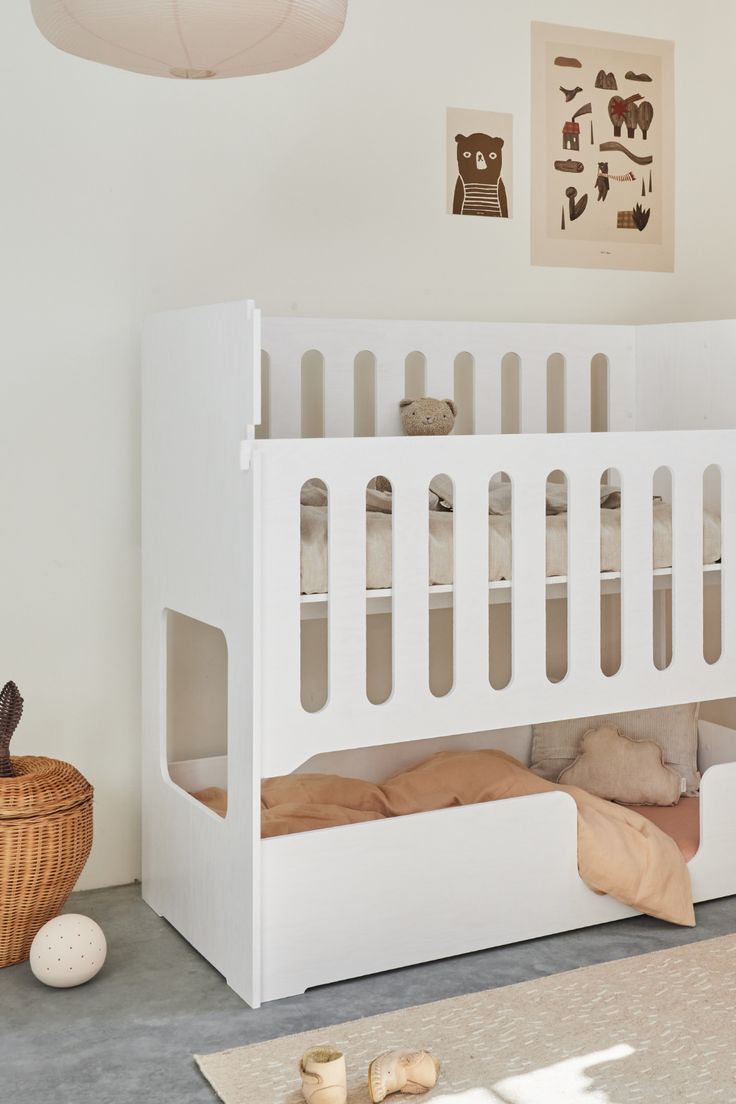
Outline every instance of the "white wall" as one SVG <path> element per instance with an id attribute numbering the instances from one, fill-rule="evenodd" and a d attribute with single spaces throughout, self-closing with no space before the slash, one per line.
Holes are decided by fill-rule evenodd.
<path id="1" fill-rule="evenodd" d="M 138 873 L 138 337 L 142 315 L 156 308 L 252 296 L 271 313 L 630 322 L 734 315 L 735 145 L 730 139 L 736 9 L 722 0 L 621 0 L 615 5 L 579 0 L 497 0 L 351 0 L 348 27 L 337 47 L 301 70 L 248 80 L 179 84 L 98 67 L 54 51 L 36 31 L 25 0 L 0 7 L 0 35 L 5 46 L 0 83 L 2 238 L 2 390 L 0 548 L 0 678 L 15 677 L 28 701 L 15 751 L 63 756 L 77 763 L 97 787 L 96 844 L 83 884 L 126 882 Z M 532 18 L 677 39 L 677 272 L 673 275 L 538 270 L 529 266 L 529 23 Z M 516 127 L 514 220 L 504 225 L 445 215 L 444 114 L 447 105 L 513 112 Z"/>

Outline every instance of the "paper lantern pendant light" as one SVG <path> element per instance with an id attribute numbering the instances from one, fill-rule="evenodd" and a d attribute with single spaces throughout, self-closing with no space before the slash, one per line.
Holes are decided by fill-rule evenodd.
<path id="1" fill-rule="evenodd" d="M 70 54 L 112 66 L 146 74 L 183 79 L 207 79 L 265 73 L 298 66 L 322 53 L 340 36 L 346 17 L 347 0 L 30 0 L 36 25 L 51 43 Z"/>

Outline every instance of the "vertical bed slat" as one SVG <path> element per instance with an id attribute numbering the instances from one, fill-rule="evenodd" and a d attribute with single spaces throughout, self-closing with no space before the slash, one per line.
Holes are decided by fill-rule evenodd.
<path id="1" fill-rule="evenodd" d="M 546 554 L 545 473 L 527 471 L 522 474 L 511 471 L 512 487 L 512 688 L 517 694 L 534 693 L 546 678 L 545 604 L 546 598 Z"/>
<path id="2" fill-rule="evenodd" d="M 375 431 L 376 436 L 402 436 L 399 402 L 404 398 L 405 384 L 404 374 L 405 368 L 404 354 L 397 345 L 385 345 L 373 350 L 376 358 L 376 370 L 375 393 L 376 398 Z"/>
<path id="3" fill-rule="evenodd" d="M 646 684 L 653 670 L 653 639 L 652 466 L 643 452 L 627 464 L 624 457 L 618 466 L 622 479 L 621 544 L 621 671 L 628 676 L 635 670 Z"/>
<path id="4" fill-rule="evenodd" d="M 587 432 L 591 430 L 591 377 L 590 358 L 580 353 L 574 353 L 565 358 L 565 430 L 572 433 Z"/>
<path id="5" fill-rule="evenodd" d="M 672 612 L 673 670 L 680 671 L 684 677 L 692 676 L 693 672 L 704 663 L 703 646 L 703 599 L 702 472 L 695 456 L 673 470 L 672 538 L 673 561 L 672 584 Z"/>
<path id="6" fill-rule="evenodd" d="M 301 677 L 300 571 L 300 512 L 299 495 L 301 484 L 309 475 L 291 477 L 282 458 L 264 453 L 261 459 L 262 483 L 261 549 L 263 590 L 262 603 L 268 614 L 262 621 L 263 723 L 266 731 L 279 732 L 282 739 L 288 743 L 290 733 L 298 734 L 297 726 L 304 716 L 300 699 Z M 261 747 L 264 776 L 274 773 L 269 763 L 270 746 L 267 740 Z"/>
<path id="7" fill-rule="evenodd" d="M 366 528 L 365 487 L 350 472 L 333 475 L 330 481 L 328 555 L 329 587 L 328 615 L 329 619 L 328 647 L 329 655 L 329 707 L 348 712 L 364 703 L 366 678 Z"/>
<path id="8" fill-rule="evenodd" d="M 721 662 L 736 668 L 736 571 L 733 566 L 736 561 L 736 463 L 730 454 L 727 460 L 722 457 L 720 462 L 721 474 Z"/>
<path id="9" fill-rule="evenodd" d="M 623 432 L 636 430 L 636 372 L 633 339 L 623 335 L 618 339 L 617 346 L 608 357 L 608 429 L 613 432 Z M 600 351 L 606 354 L 606 348 Z"/>
<path id="10" fill-rule="evenodd" d="M 474 390 L 474 433 L 479 434 L 500 434 L 502 427 L 502 383 L 501 354 L 484 346 L 474 358 L 473 386 Z"/>
<path id="11" fill-rule="evenodd" d="M 443 346 L 438 350 L 427 355 L 425 382 L 425 392 L 427 396 L 439 399 L 454 399 L 454 357 L 450 348 Z"/>
<path id="12" fill-rule="evenodd" d="M 600 516 L 599 473 L 592 468 L 585 471 L 577 471 L 568 478 L 568 667 L 570 677 L 584 686 L 594 679 L 601 678 L 600 631 Z"/>
<path id="13" fill-rule="evenodd" d="M 428 488 L 429 476 L 415 468 L 397 473 L 393 477 L 393 568 L 394 686 L 393 701 L 422 702 L 429 693 L 428 640 Z"/>
<path id="14" fill-rule="evenodd" d="M 489 645 L 488 622 L 489 594 L 489 541 L 488 480 L 491 473 L 480 471 L 466 474 L 455 482 L 454 510 L 454 633 L 455 693 L 473 695 L 489 692 Z"/>
<path id="15" fill-rule="evenodd" d="M 520 385 L 520 427 L 522 433 L 545 433 L 547 428 L 547 360 L 536 351 L 522 355 L 520 369 L 521 380 Z"/>
<path id="16" fill-rule="evenodd" d="M 327 348 L 324 353 L 324 437 L 352 437 L 354 433 L 354 369 L 353 360 L 346 349 Z"/>

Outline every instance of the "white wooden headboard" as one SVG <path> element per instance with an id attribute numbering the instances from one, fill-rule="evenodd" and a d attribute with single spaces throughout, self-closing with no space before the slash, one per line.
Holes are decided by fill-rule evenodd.
<path id="1" fill-rule="evenodd" d="M 356 356 L 371 354 L 374 376 L 370 390 L 374 407 L 372 422 L 377 436 L 400 435 L 399 401 L 404 398 L 407 357 L 420 352 L 425 360 L 423 393 L 437 397 L 455 396 L 455 360 L 461 353 L 472 358 L 472 384 L 468 391 L 471 408 L 463 419 L 477 434 L 502 432 L 502 363 L 510 353 L 518 357 L 519 432 L 547 432 L 548 372 L 551 358 L 564 359 L 563 429 L 570 433 L 591 431 L 591 364 L 604 357 L 607 361 L 607 424 L 603 428 L 626 431 L 635 428 L 635 332 L 633 327 L 513 323 L 420 322 L 291 318 L 263 318 L 262 335 L 268 409 L 263 412 L 271 438 L 297 438 L 302 436 L 302 367 L 305 354 L 319 352 L 323 365 L 316 400 L 322 409 L 322 434 L 326 437 L 352 437 L 355 433 Z"/>

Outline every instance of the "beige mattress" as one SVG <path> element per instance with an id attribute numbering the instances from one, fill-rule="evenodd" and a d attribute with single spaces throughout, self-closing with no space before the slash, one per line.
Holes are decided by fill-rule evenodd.
<path id="1" fill-rule="evenodd" d="M 301 505 L 301 594 L 321 594 L 327 592 L 327 507 L 320 505 Z M 392 585 L 392 514 L 369 510 L 366 514 L 367 538 L 367 589 L 389 589 Z M 453 580 L 453 513 L 429 509 L 429 585 L 451 584 Z M 490 514 L 489 519 L 489 582 L 511 579 L 511 515 Z M 567 574 L 567 513 L 559 513 L 546 517 L 546 572 L 548 578 Z M 620 543 L 621 510 L 607 508 L 600 511 L 601 541 L 601 572 L 618 572 L 621 566 Z M 656 502 L 653 507 L 653 544 L 655 568 L 666 568 L 672 565 L 671 506 Z M 703 519 L 704 565 L 720 562 L 721 551 L 720 520 L 714 513 L 705 512 Z"/>

